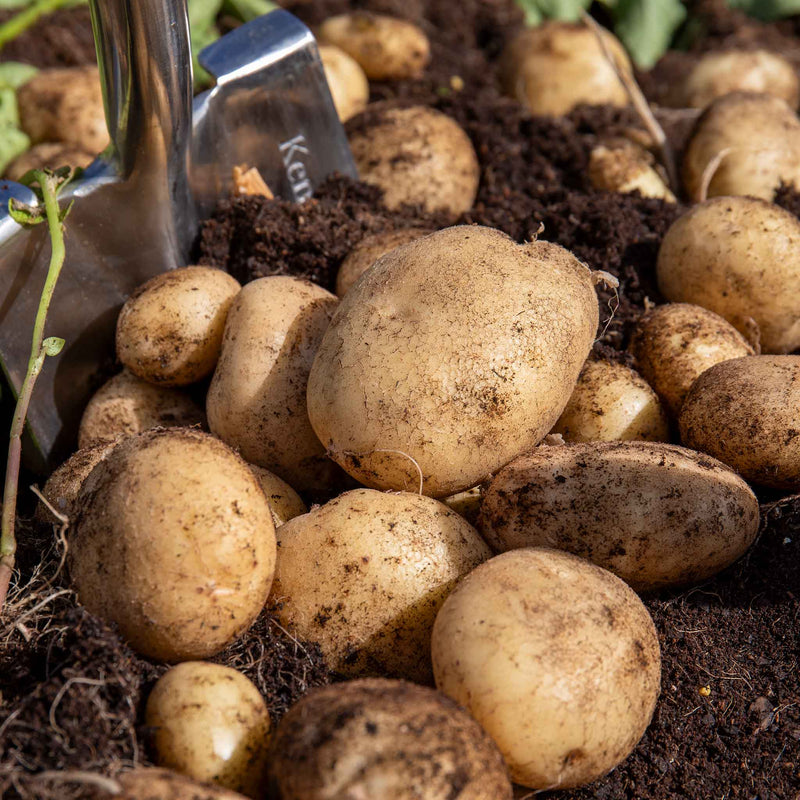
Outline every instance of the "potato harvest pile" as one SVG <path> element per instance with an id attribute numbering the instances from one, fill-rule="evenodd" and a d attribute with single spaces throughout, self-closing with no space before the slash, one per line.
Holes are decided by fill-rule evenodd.
<path id="1" fill-rule="evenodd" d="M 711 0 L 692 2 L 676 48 L 646 71 L 611 32 L 613 18 L 591 6 L 604 25 L 547 20 L 531 26 L 510 0 L 433 0 L 287 0 L 282 4 L 312 27 L 361 180 L 331 176 L 303 206 L 253 193 L 226 196 L 199 229 L 191 263 L 139 286 L 118 314 L 114 362 L 101 366 L 70 457 L 44 481 L 19 534 L 18 571 L 0 622 L 0 796 L 17 798 L 124 798 L 136 800 L 510 800 L 535 796 L 568 800 L 800 800 L 800 60 L 800 17 L 765 24 Z M 65 49 L 36 65 L 93 74 L 83 8 L 43 19 L 33 32 Z M 61 159 L 102 146 L 82 138 L 68 140 L 42 119 L 33 140 L 63 147 L 20 159 Z M 44 68 L 19 90 L 20 110 L 39 85 L 54 92 Z"/>

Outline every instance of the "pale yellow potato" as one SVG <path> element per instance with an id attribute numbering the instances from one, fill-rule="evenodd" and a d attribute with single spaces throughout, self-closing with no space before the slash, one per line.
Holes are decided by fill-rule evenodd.
<path id="1" fill-rule="evenodd" d="M 292 487 L 276 475 L 265 469 L 254 465 L 249 465 L 251 469 L 268 500 L 276 528 L 295 517 L 307 513 L 308 509 L 302 499 Z"/>
<path id="2" fill-rule="evenodd" d="M 121 773 L 115 780 L 123 790 L 120 794 L 100 793 L 101 797 L 114 797 L 118 800 L 247 800 L 243 795 L 223 788 L 201 783 L 167 769 L 151 767 L 138 767 L 130 771 Z"/>
<path id="3" fill-rule="evenodd" d="M 149 382 L 166 386 L 184 386 L 198 381 L 212 373 L 219 357 L 227 312 L 242 286 L 232 276 L 221 270 L 203 266 L 189 266 L 157 275 L 138 288 L 127 300 L 119 314 L 116 330 L 116 350 L 119 360 L 134 374 Z"/>
<path id="4" fill-rule="evenodd" d="M 565 442 L 616 441 L 669 441 L 669 430 L 666 416 L 656 393 L 638 373 L 625 365 L 601 360 L 588 360 L 584 367 L 567 405 L 552 431 L 561 434 Z"/>
<path id="5" fill-rule="evenodd" d="M 689 447 L 702 451 L 727 464 L 751 483 L 774 488 L 795 491 L 800 490 L 800 427 L 797 422 L 800 405 L 800 356 L 750 356 L 720 363 L 707 370 L 697 379 L 684 402 L 679 421 L 682 441 Z"/>
<path id="6" fill-rule="evenodd" d="M 676 419 L 686 396 L 697 377 L 712 366 L 723 361 L 755 354 L 753 346 L 731 325 L 719 315 L 700 306 L 686 303 L 670 303 L 654 308 L 637 321 L 628 349 L 636 359 L 640 371 L 659 396 L 670 415 Z"/>
<path id="7" fill-rule="evenodd" d="M 318 38 L 322 43 L 335 45 L 343 50 L 357 62 L 370 80 L 400 80 L 420 77 L 430 60 L 430 46 L 427 36 L 419 27 L 407 21 L 388 16 L 362 11 L 357 11 L 328 18 L 318 29 Z"/>
<path id="8" fill-rule="evenodd" d="M 479 526 L 486 541 L 498 552 L 527 547 L 553 547 L 579 555 L 613 572 L 639 592 L 695 583 L 709 578 L 738 559 L 752 544 L 759 529 L 759 502 L 744 481 L 722 463 L 682 447 L 652 442 L 579 443 L 557 447 L 540 447 L 512 462 L 497 474 L 485 490 Z"/>
<path id="9" fill-rule="evenodd" d="M 208 392 L 206 409 L 211 432 L 240 451 L 248 462 L 270 470 L 299 490 L 332 487 L 340 474 L 312 429 L 306 408 L 306 383 L 314 356 L 337 305 L 336 297 L 313 283 L 293 277 L 274 276 L 259 279 L 247 284 L 237 296 L 229 312 L 224 335 L 221 355 Z"/>
<path id="10" fill-rule="evenodd" d="M 98 153 L 91 153 L 72 144 L 61 142 L 44 142 L 35 145 L 12 161 L 6 168 L 4 176 L 11 180 L 18 180 L 31 170 L 45 168 L 56 169 L 64 166 L 81 167 L 87 167 L 96 157 Z"/>
<path id="11" fill-rule="evenodd" d="M 225 666 L 204 662 L 186 662 L 175 666 L 159 678 L 148 697 L 145 712 L 145 724 L 149 730 L 157 764 L 174 770 L 198 781 L 210 783 L 230 789 L 252 798 L 263 798 L 266 794 L 266 777 L 270 739 L 270 716 L 265 702 L 256 686 L 240 672 Z"/>
<path id="12" fill-rule="evenodd" d="M 369 98 L 369 86 L 367 78 L 361 66 L 341 48 L 334 45 L 319 45 L 319 52 L 328 85 L 339 119 L 343 122 L 363 110 L 367 105 Z"/>
<path id="13" fill-rule="evenodd" d="M 115 624 L 134 650 L 149 658 L 173 662 L 205 658 L 215 654 L 251 625 L 264 605 L 272 582 L 276 553 L 275 529 L 267 499 L 249 468 L 235 452 L 214 437 L 192 429 L 153 430 L 124 440 L 94 469 L 84 483 L 78 499 L 75 523 L 70 530 L 68 554 L 71 577 L 81 603 L 93 614 Z"/>
<path id="14" fill-rule="evenodd" d="M 422 472 L 423 493 L 441 498 L 473 487 L 517 455 L 536 445 L 550 430 L 565 407 L 597 332 L 598 308 L 591 270 L 559 245 L 540 241 L 519 246 L 500 231 L 477 226 L 459 226 L 438 232 L 392 251 L 365 273 L 344 299 L 322 342 L 309 377 L 308 396 L 310 422 L 333 458 L 361 483 L 377 488 L 417 491 Z"/>
<path id="15" fill-rule="evenodd" d="M 753 330 L 753 320 L 759 328 L 761 350 L 766 353 L 787 353 L 800 347 L 800 220 L 789 212 L 775 205 L 755 198 L 741 197 L 714 198 L 696 206 L 672 224 L 663 239 L 657 260 L 657 278 L 660 291 L 668 301 L 700 305 L 720 315 L 745 335 Z"/>
<path id="16" fill-rule="evenodd" d="M 313 689 L 297 702 L 283 718 L 276 732 L 271 782 L 281 800 L 329 800 L 334 797 L 381 800 L 512 800 L 512 787 L 498 748 L 480 726 L 450 699 L 431 689 L 397 680 L 364 679 Z"/>
<path id="17" fill-rule="evenodd" d="M 626 139 L 619 139 L 599 144 L 591 150 L 589 161 L 589 178 L 594 189 L 623 193 L 639 192 L 643 197 L 659 198 L 668 202 L 675 202 L 676 198 L 656 168 L 656 162 L 651 153 L 644 148 Z"/>
<path id="18" fill-rule="evenodd" d="M 428 107 L 414 106 L 405 108 L 389 108 L 367 109 L 365 117 L 353 121 L 349 134 L 349 142 L 361 179 L 384 190 L 384 204 L 392 210 L 404 204 L 422 205 L 427 211 L 445 210 L 455 216 L 469 210 L 473 205 L 479 185 L 480 171 L 476 153 L 468 136 L 456 122 L 445 114 Z"/>
<path id="19" fill-rule="evenodd" d="M 432 653 L 437 687 L 465 708 L 497 743 L 515 782 L 535 790 L 580 786 L 599 778 L 627 757 L 642 736 L 652 716 L 660 689 L 660 652 L 654 624 L 642 602 L 625 583 L 607 571 L 565 552 L 530 548 L 499 555 L 472 571 L 448 597 L 437 617 L 432 636 Z"/>
<path id="20" fill-rule="evenodd" d="M 383 493 L 366 488 L 349 491 L 307 514 L 288 521 L 278 531 L 278 560 L 271 597 L 280 622 L 302 640 L 318 643 L 330 668 L 349 676 L 380 675 L 405 678 L 422 684 L 431 680 L 430 633 L 436 613 L 456 581 L 492 554 L 487 545 L 464 519 L 434 499 L 410 493 Z"/>
<path id="21" fill-rule="evenodd" d="M 449 508 L 463 517 L 472 525 L 476 525 L 480 509 L 482 497 L 482 486 L 476 486 L 471 489 L 463 491 L 442 499 L 441 501 Z"/>

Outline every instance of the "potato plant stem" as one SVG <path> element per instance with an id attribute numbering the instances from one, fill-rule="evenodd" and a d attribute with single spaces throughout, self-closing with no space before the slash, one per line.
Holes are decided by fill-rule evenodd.
<path id="1" fill-rule="evenodd" d="M 74 2 L 74 0 L 37 0 L 33 4 L 27 7 L 0 26 L 0 49 L 35 24 L 40 17 Z"/>

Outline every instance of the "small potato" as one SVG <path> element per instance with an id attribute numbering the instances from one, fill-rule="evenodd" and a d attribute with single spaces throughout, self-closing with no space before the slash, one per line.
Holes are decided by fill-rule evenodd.
<path id="1" fill-rule="evenodd" d="M 276 528 L 293 518 L 308 512 L 306 505 L 294 489 L 277 476 L 265 469 L 254 465 L 249 465 L 251 469 L 268 500 Z"/>
<path id="2" fill-rule="evenodd" d="M 5 169 L 5 178 L 12 180 L 18 180 L 31 170 L 45 168 L 55 169 L 67 165 L 75 168 L 88 166 L 96 157 L 98 153 L 91 153 L 72 144 L 60 142 L 45 142 L 36 145 L 12 161 Z"/>
<path id="3" fill-rule="evenodd" d="M 672 445 L 646 442 L 619 442 L 540 447 L 512 462 L 497 474 L 485 491 L 478 528 L 496 552 L 527 547 L 552 547 L 568 551 L 609 569 L 638 591 L 695 583 L 712 576 L 738 559 L 753 543 L 759 527 L 759 503 L 745 482 L 725 465 L 693 451 Z"/>
<path id="4" fill-rule="evenodd" d="M 697 377 L 712 366 L 723 361 L 755 354 L 754 348 L 735 328 L 719 315 L 700 306 L 686 303 L 669 303 L 649 311 L 638 321 L 628 348 L 636 359 L 641 372 L 659 396 L 672 417 L 677 418 L 686 395 Z"/>
<path id="5" fill-rule="evenodd" d="M 441 501 L 449 508 L 463 517 L 472 525 L 476 525 L 478 519 L 482 497 L 482 486 L 476 486 L 471 489 L 463 491 L 442 499 Z"/>
<path id="6" fill-rule="evenodd" d="M 186 662 L 171 668 L 157 681 L 148 698 L 145 713 L 145 724 L 150 730 L 157 765 L 173 769 L 198 781 L 215 784 L 241 793 L 251 798 L 263 798 L 266 788 L 266 774 L 270 737 L 270 717 L 265 702 L 255 685 L 242 674 L 231 668 L 206 662 Z"/>
<path id="7" fill-rule="evenodd" d="M 313 689 L 288 711 L 276 731 L 271 783 L 275 800 L 329 800 L 333 798 L 367 798 L 375 800 L 512 800 L 512 788 L 497 746 L 468 714 L 446 697 L 434 690 L 401 681 L 366 679 Z"/>
<path id="8" fill-rule="evenodd" d="M 800 356 L 750 356 L 727 361 L 713 366 L 699 377 L 688 394 L 679 419 L 681 439 L 687 446 L 709 454 L 730 466 L 751 483 L 773 488 L 794 491 L 800 490 L 800 426 L 798 422 L 800 405 Z"/>
<path id="9" fill-rule="evenodd" d="M 432 652 L 437 687 L 467 710 L 497 743 L 515 782 L 536 790 L 581 786 L 600 777 L 627 757 L 643 734 L 653 714 L 660 687 L 660 652 L 655 627 L 644 605 L 628 586 L 609 572 L 572 555 L 554 550 L 524 549 L 497 556 L 471 572 L 448 597 L 438 615 L 433 629 Z"/>
<path id="10" fill-rule="evenodd" d="M 353 119 L 348 129 L 350 145 L 361 179 L 384 190 L 384 203 L 391 210 L 404 204 L 421 205 L 428 211 L 444 210 L 455 216 L 469 210 L 475 201 L 480 175 L 478 160 L 469 137 L 453 119 L 429 107 L 414 107 L 367 110 L 364 115 Z"/>
<path id="11" fill-rule="evenodd" d="M 594 189 L 623 193 L 639 192 L 643 197 L 659 198 L 668 202 L 676 202 L 676 199 L 655 167 L 655 159 L 647 150 L 628 140 L 620 139 L 600 144 L 591 150 L 589 164 L 589 177 Z"/>
<path id="12" fill-rule="evenodd" d="M 339 118 L 343 122 L 363 110 L 367 105 L 369 98 L 369 86 L 367 78 L 363 70 L 357 61 L 340 48 L 334 45 L 319 45 L 319 52 L 326 78 Z"/>
<path id="13" fill-rule="evenodd" d="M 102 794 L 103 797 L 114 797 L 118 800 L 247 800 L 243 795 L 223 788 L 201 783 L 167 769 L 148 767 L 139 767 L 127 772 L 121 773 L 116 779 L 123 791 L 118 794 Z"/>
<path id="14" fill-rule="evenodd" d="M 221 270 L 203 266 L 190 266 L 157 275 L 138 288 L 127 300 L 119 314 L 116 331 L 116 349 L 118 358 L 132 373 L 149 382 L 166 386 L 184 386 L 200 380 L 212 373 L 219 357 L 227 312 L 241 286 L 233 277 Z"/>
<path id="15" fill-rule="evenodd" d="M 427 37 L 419 27 L 409 22 L 388 16 L 359 11 L 331 17 L 319 27 L 318 37 L 322 43 L 334 45 L 342 49 L 357 62 L 370 80 L 400 80 L 419 78 L 430 61 L 430 45 Z"/>

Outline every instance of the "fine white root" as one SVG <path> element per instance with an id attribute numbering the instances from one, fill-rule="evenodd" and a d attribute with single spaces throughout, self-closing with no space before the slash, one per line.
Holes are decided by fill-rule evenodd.
<path id="1" fill-rule="evenodd" d="M 732 148 L 724 148 L 715 155 L 708 163 L 704 169 L 701 178 L 698 201 L 702 203 L 706 201 L 708 196 L 708 190 L 712 181 L 722 162 L 733 150 Z"/>
<path id="2" fill-rule="evenodd" d="M 44 780 L 62 782 L 77 783 L 95 786 L 100 789 L 113 796 L 122 794 L 123 788 L 119 782 L 111 778 L 93 772 L 77 770 L 71 770 L 61 771 L 49 770 L 38 773 L 34 777 L 38 780 Z"/>

